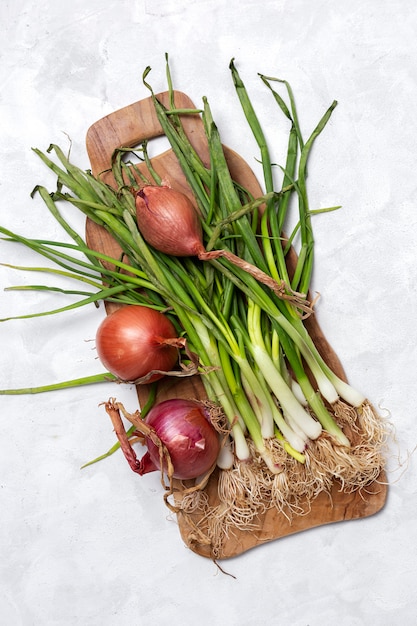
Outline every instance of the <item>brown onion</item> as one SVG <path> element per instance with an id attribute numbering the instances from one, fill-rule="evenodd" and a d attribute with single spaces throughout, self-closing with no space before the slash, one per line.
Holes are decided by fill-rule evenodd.
<path id="1" fill-rule="evenodd" d="M 166 185 L 159 186 L 146 185 L 136 193 L 136 211 L 138 227 L 144 239 L 157 250 L 171 256 L 197 256 L 205 251 L 202 241 L 202 229 L 199 216 L 196 209 L 186 195 Z"/>
<path id="2" fill-rule="evenodd" d="M 174 367 L 178 359 L 178 342 L 176 330 L 170 320 L 164 315 L 158 311 L 147 307 L 136 305 L 128 305 L 116 310 L 105 318 L 98 328 L 96 336 L 96 346 L 98 355 L 103 365 L 113 374 L 122 380 L 136 382 L 145 377 L 147 383 L 160 379 L 163 375 Z"/>

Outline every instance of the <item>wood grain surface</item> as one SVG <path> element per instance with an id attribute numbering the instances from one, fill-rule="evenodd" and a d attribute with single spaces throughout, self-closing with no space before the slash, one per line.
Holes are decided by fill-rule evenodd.
<path id="1" fill-rule="evenodd" d="M 231 533 L 224 547 L 222 558 L 233 557 L 261 544 L 324 524 L 367 517 L 380 511 L 385 503 L 388 489 L 384 473 L 378 480 L 368 487 L 366 491 L 347 493 L 341 491 L 339 483 L 335 482 L 331 494 L 320 494 L 313 502 L 307 515 L 294 516 L 290 522 L 286 516 L 274 509 L 269 509 L 260 519 L 256 530 L 238 531 Z M 87 130 L 86 144 L 93 174 L 99 176 L 109 184 L 114 186 L 114 181 L 109 170 L 113 153 L 116 148 L 138 146 L 142 140 L 160 137 L 163 133 L 155 113 L 151 97 L 123 108 L 99 120 Z M 204 389 L 199 377 L 177 379 L 165 379 L 158 384 L 157 401 L 174 397 L 204 397 Z M 184 192 L 192 199 L 192 195 L 178 162 L 172 151 L 168 150 L 152 159 L 152 165 L 161 177 L 168 180 L 173 187 Z M 245 187 L 257 198 L 263 194 L 256 178 L 249 166 L 236 152 L 224 146 L 229 168 L 234 179 Z M 312 315 L 306 322 L 309 332 L 327 363 L 341 378 L 346 379 L 341 362 L 326 339 L 318 323 L 316 315 Z M 87 220 L 86 227 L 86 239 L 90 247 L 115 258 L 119 257 L 120 249 L 110 235 L 102 228 Z M 183 116 L 184 128 L 192 144 L 204 162 L 209 163 L 207 145 L 201 120 L 198 115 Z M 189 540 L 190 528 L 184 516 L 178 516 L 179 529 L 184 542 L 197 553 L 210 558 L 209 550 L 200 545 L 196 546 Z M 195 109 L 193 102 L 183 92 L 175 92 L 175 104 L 177 108 Z M 216 497 L 217 472 L 212 475 L 206 490 L 215 503 Z M 140 405 L 146 401 L 149 389 L 145 386 L 137 386 L 137 392 Z M 158 99 L 168 106 L 169 94 L 165 92 L 157 95 Z M 296 256 L 293 250 L 288 258 L 289 269 L 295 265 Z M 145 175 L 149 174 L 143 162 L 137 166 Z M 106 309 L 109 313 L 115 305 L 106 305 Z"/>

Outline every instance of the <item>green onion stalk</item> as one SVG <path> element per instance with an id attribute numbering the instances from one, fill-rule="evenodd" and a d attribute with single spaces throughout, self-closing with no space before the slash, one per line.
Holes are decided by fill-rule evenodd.
<path id="1" fill-rule="evenodd" d="M 270 195 L 267 200 L 267 207 L 262 217 L 263 249 L 258 245 L 252 229 L 240 219 L 236 221 L 235 236 L 245 239 L 247 257 L 277 280 L 287 284 L 289 279 L 281 241 L 282 236 L 281 223 L 275 219 L 266 220 L 267 216 L 278 216 L 281 207 L 276 205 L 276 195 L 286 210 L 291 190 L 291 179 L 299 199 L 302 249 L 293 278 L 292 286 L 307 292 L 311 276 L 313 243 L 305 180 L 307 157 L 315 138 L 321 133 L 336 103 L 327 111 L 304 147 L 299 130 L 291 131 L 288 151 L 285 183 L 289 183 L 290 191 L 286 194 L 273 194 L 272 167 L 264 137 L 250 105 L 243 84 L 238 77 L 235 67 L 231 64 L 235 82 L 249 122 L 260 147 L 266 188 Z M 259 285 L 247 278 L 243 287 L 279 325 L 281 334 L 286 334 L 285 341 L 293 344 L 291 365 L 301 373 L 300 383 L 326 428 L 335 435 L 341 445 L 350 445 L 347 439 L 332 418 L 320 398 L 312 389 L 298 355 L 300 351 L 314 372 L 321 392 L 327 402 L 333 404 L 339 399 L 335 384 L 337 380 L 338 388 L 350 392 L 350 399 L 355 392 L 332 373 L 331 380 L 326 375 L 329 371 L 304 328 L 298 310 L 289 302 L 283 302 L 266 293 Z M 205 100 L 204 118 L 212 163 L 216 166 L 215 172 L 219 181 L 220 192 L 230 208 L 231 213 L 238 203 L 237 191 L 229 173 L 217 130 L 211 116 L 207 101 Z M 155 105 L 162 127 L 169 138 L 189 183 L 193 189 L 201 189 L 201 181 L 195 182 L 195 166 L 198 156 L 193 154 L 193 169 L 184 164 L 187 154 L 192 153 L 192 148 L 183 135 L 176 132 L 176 128 L 170 125 L 171 120 L 163 106 L 154 95 Z M 294 135 L 302 147 L 298 180 L 294 183 L 296 154 Z M 278 246 L 271 248 L 270 241 L 280 242 Z M 293 129 L 299 129 L 298 121 L 293 123 Z M 199 170 L 207 174 L 201 162 Z M 235 276 L 230 279 L 236 283 L 240 277 Z M 225 271 L 218 263 L 218 270 Z"/>
<path id="2" fill-rule="evenodd" d="M 264 83 L 268 85 L 280 107 L 291 123 L 286 164 L 284 170 L 283 186 L 292 185 L 297 194 L 299 211 L 299 221 L 285 248 L 280 244 L 289 201 L 290 193 L 281 195 L 277 206 L 273 206 L 274 198 L 269 199 L 262 217 L 261 228 L 263 240 L 263 251 L 271 276 L 287 283 L 289 279 L 285 257 L 289 250 L 288 245 L 294 240 L 296 232 L 300 230 L 301 248 L 291 282 L 292 288 L 308 293 L 312 274 L 314 242 L 311 221 L 312 212 L 309 208 L 306 182 L 308 157 L 314 142 L 326 125 L 337 103 L 333 102 L 307 141 L 303 142 L 293 95 L 290 86 L 284 81 L 290 97 L 290 108 L 270 86 L 274 79 L 261 76 Z M 276 331 L 286 347 L 286 356 L 294 372 L 298 373 L 298 382 L 309 404 L 324 427 L 332 434 L 341 445 L 348 446 L 349 442 L 329 414 L 324 402 L 334 407 L 338 413 L 346 413 L 339 398 L 371 416 L 373 411 L 362 394 L 354 389 L 332 371 L 319 353 L 295 308 L 288 302 L 274 302 L 274 297 L 265 302 L 265 295 L 257 290 L 262 299 L 258 302 L 279 327 Z M 260 149 L 266 192 L 273 190 L 272 168 L 266 141 L 244 86 L 232 61 L 230 65 L 235 86 L 245 114 Z M 320 395 L 313 389 L 301 361 L 301 357 L 307 363 L 316 380 Z M 227 177 L 227 169 L 223 160 L 223 187 L 231 182 Z M 216 148 L 211 145 L 212 154 L 222 157 L 219 141 Z M 297 167 L 297 150 L 301 153 Z M 333 207 L 325 211 L 333 210 L 339 207 Z"/>

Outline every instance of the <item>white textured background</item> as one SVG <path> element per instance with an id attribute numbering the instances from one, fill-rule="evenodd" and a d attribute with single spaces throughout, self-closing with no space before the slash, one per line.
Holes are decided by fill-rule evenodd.
<path id="1" fill-rule="evenodd" d="M 100 403 L 114 393 L 112 385 L 39 395 L 0 398 L 0 622 L 8 626 L 176 626 L 213 625 L 344 626 L 414 624 L 417 616 L 417 491 L 415 455 L 407 459 L 417 443 L 416 362 L 417 217 L 416 148 L 417 65 L 416 60 L 417 5 L 414 0 L 99 0 L 0 0 L 0 223 L 22 234 L 53 239 L 64 238 L 40 199 L 28 197 L 35 184 L 53 185 L 54 178 L 31 151 L 31 146 L 46 149 L 51 141 L 67 147 L 67 134 L 72 140 L 72 160 L 81 167 L 89 167 L 84 142 L 87 126 L 106 114 L 148 95 L 140 80 L 147 64 L 153 68 L 150 78 L 155 91 L 165 89 L 165 52 L 169 53 L 175 86 L 189 94 L 197 103 L 207 94 L 225 143 L 237 150 L 256 170 L 256 149 L 246 132 L 227 66 L 233 56 L 270 140 L 280 151 L 283 146 L 282 119 L 256 72 L 286 78 L 293 86 L 304 133 L 308 134 L 334 98 L 340 102 L 311 157 L 309 185 L 312 209 L 342 203 L 343 210 L 316 218 L 317 254 L 314 286 L 322 295 L 317 314 L 326 334 L 340 356 L 350 380 L 390 414 L 396 426 L 399 449 L 389 461 L 391 486 L 385 510 L 372 518 L 326 526 L 271 543 L 224 563 L 236 579 L 220 574 L 213 564 L 185 549 L 176 526 L 163 505 L 157 475 L 140 478 L 131 472 L 120 455 L 80 472 L 80 465 L 108 449 L 115 439 Z M 0 323 L 0 388 L 39 385 L 98 372 L 92 339 L 104 312 L 93 307 L 56 317 Z M 0 268 L 0 318 L 63 304 L 62 298 L 33 293 L 3 292 L 3 286 L 46 281 L 46 277 Z M 0 241 L 0 262 L 36 265 L 40 260 L 18 247 Z M 118 398 L 134 410 L 134 389 L 118 389 Z M 83 231 L 83 220 L 77 213 L 70 219 Z"/>

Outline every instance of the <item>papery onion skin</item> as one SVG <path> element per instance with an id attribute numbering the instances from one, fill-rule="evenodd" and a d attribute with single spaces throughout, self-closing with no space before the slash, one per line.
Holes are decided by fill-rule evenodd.
<path id="1" fill-rule="evenodd" d="M 216 462 L 220 449 L 219 436 L 209 420 L 207 411 L 201 403 L 193 400 L 173 398 L 161 402 L 153 407 L 144 421 L 155 430 L 158 436 L 169 452 L 174 469 L 173 477 L 184 480 L 197 478 L 208 471 Z M 147 437 L 145 440 L 148 450 L 141 460 L 141 469 L 139 473 L 143 474 L 160 469 L 160 461 L 159 448 Z"/>
<path id="2" fill-rule="evenodd" d="M 165 254 L 178 257 L 185 256 L 197 256 L 205 251 L 202 241 L 202 228 L 198 212 L 188 197 L 184 194 L 166 185 L 147 185 L 138 191 L 135 198 L 137 222 L 139 230 L 146 242 L 156 249 Z"/>
<path id="3" fill-rule="evenodd" d="M 176 347 L 163 342 L 175 339 L 177 335 L 174 325 L 165 315 L 151 308 L 137 305 L 127 305 L 113 312 L 102 321 L 96 333 L 96 347 L 98 355 L 103 365 L 114 375 L 124 381 L 135 381 L 145 376 L 155 369 L 166 372 L 172 370 L 178 359 L 178 351 Z M 147 382 L 153 382 L 163 377 L 163 374 L 153 374 Z"/>

